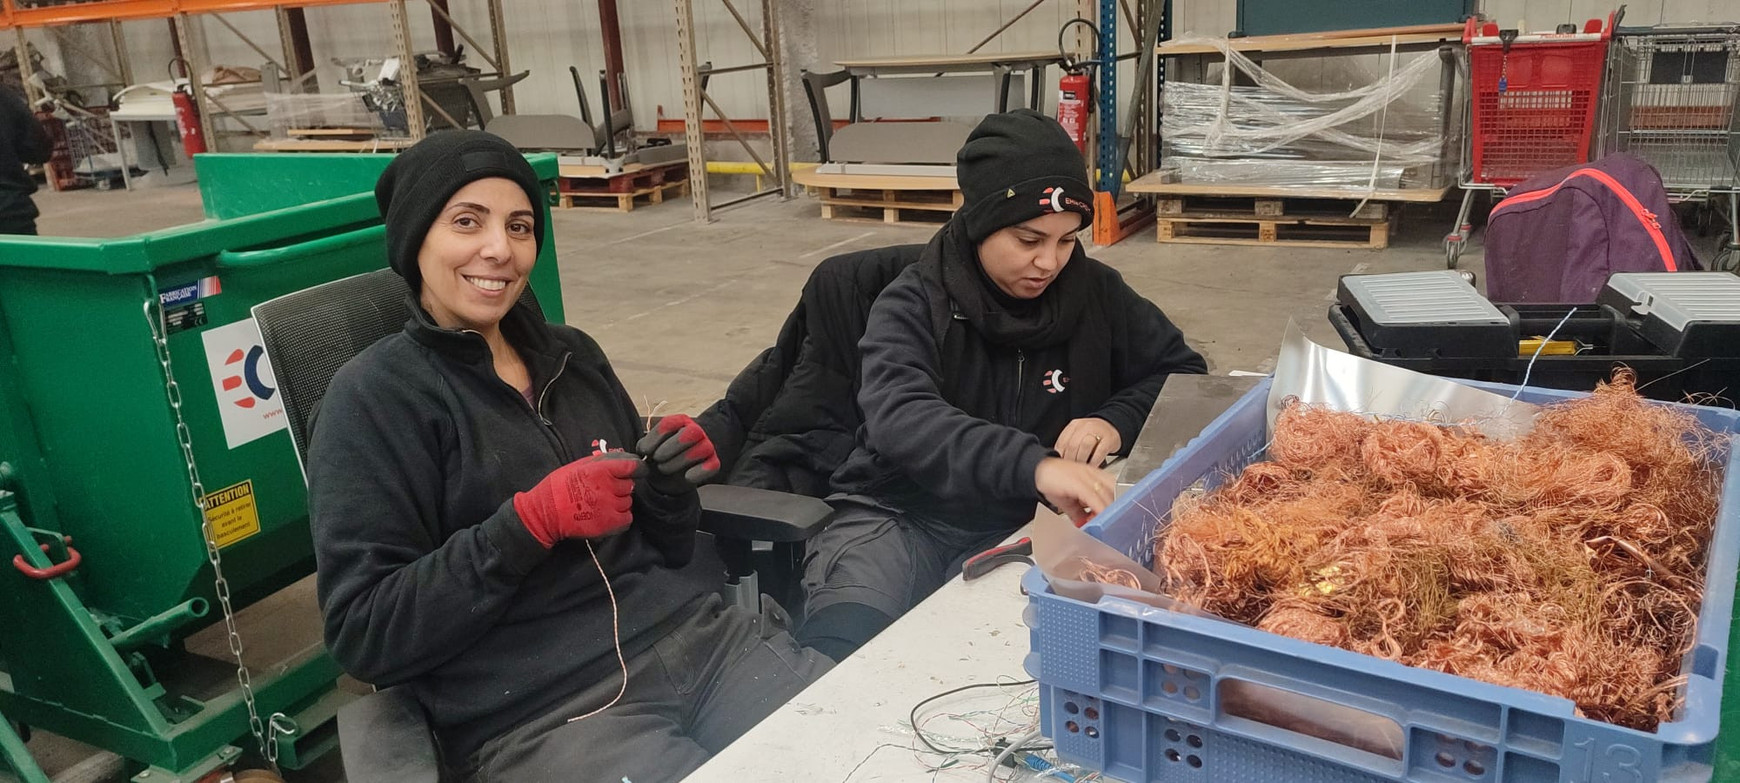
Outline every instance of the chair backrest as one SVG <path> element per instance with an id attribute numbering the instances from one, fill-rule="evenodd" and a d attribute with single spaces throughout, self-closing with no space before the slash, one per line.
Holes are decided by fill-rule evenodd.
<path id="1" fill-rule="evenodd" d="M 314 418 L 334 375 L 345 363 L 378 340 L 402 330 L 412 311 L 404 280 L 390 269 L 381 269 L 318 285 L 262 302 L 251 308 L 283 401 L 294 448 L 306 474 L 305 461 Z M 543 315 L 529 286 L 519 300 Z"/>
<path id="2" fill-rule="evenodd" d="M 516 84 L 529 76 L 529 71 L 523 71 L 517 74 L 501 77 L 482 78 L 478 77 L 468 77 L 460 79 L 459 83 L 464 89 L 476 118 L 478 129 L 486 129 L 495 117 L 487 98 L 487 92 L 501 89 Z"/>
<path id="3" fill-rule="evenodd" d="M 831 162 L 829 145 L 834 129 L 830 108 L 825 91 L 829 87 L 852 79 L 850 74 L 843 70 L 827 73 L 819 73 L 803 70 L 800 75 L 816 128 L 820 156 L 823 163 Z M 857 81 L 852 81 L 852 89 L 850 119 L 857 121 L 858 97 Z"/>
<path id="4" fill-rule="evenodd" d="M 868 313 L 883 288 L 920 257 L 924 245 L 907 245 L 852 252 L 828 258 L 814 269 L 775 344 L 746 366 L 730 384 L 724 397 L 697 418 L 720 452 L 725 479 L 728 483 L 822 497 L 828 494 L 828 478 L 851 451 L 854 433 L 862 421 L 856 403 L 860 363 L 857 346 L 865 331 Z"/>

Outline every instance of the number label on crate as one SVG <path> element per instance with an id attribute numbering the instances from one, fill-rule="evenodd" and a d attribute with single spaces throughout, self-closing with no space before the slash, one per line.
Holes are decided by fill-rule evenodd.
<path id="1" fill-rule="evenodd" d="M 1587 738 L 1574 744 L 1574 748 L 1583 751 L 1583 763 L 1572 779 L 1574 783 L 1641 783 L 1646 779 L 1641 768 L 1643 757 L 1641 752 L 1634 747 L 1622 744 L 1612 744 L 1597 753 L 1597 741 L 1593 738 Z"/>

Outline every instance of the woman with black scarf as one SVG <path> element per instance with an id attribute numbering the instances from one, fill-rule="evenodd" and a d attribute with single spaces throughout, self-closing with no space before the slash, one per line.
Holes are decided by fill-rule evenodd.
<path id="1" fill-rule="evenodd" d="M 1030 109 L 989 116 L 975 129 L 957 156 L 957 176 L 966 204 L 932 239 L 920 258 L 876 299 L 861 343 L 862 381 L 859 402 L 865 417 L 855 450 L 833 477 L 835 520 L 809 544 L 805 567 L 806 613 L 799 641 L 839 661 L 958 572 L 967 558 L 999 542 L 1031 519 L 1040 499 L 1081 522 L 1110 503 L 1113 492 L 1099 465 L 1133 443 L 1169 373 L 1206 373 L 1205 363 L 1158 308 L 1132 290 L 1116 271 L 1086 256 L 1075 235 L 1092 222 L 1093 206 L 1082 156 L 1057 122 Z"/>

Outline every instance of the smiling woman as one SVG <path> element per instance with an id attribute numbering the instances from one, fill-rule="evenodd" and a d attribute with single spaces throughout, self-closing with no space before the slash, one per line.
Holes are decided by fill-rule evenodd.
<path id="1" fill-rule="evenodd" d="M 719 468 L 711 441 L 687 416 L 666 416 L 650 435 L 597 342 L 574 327 L 548 323 L 520 299 L 546 236 L 542 186 L 520 152 L 495 136 L 475 131 L 443 131 L 411 147 L 388 166 L 375 190 L 386 224 L 388 264 L 406 280 L 413 308 L 405 329 L 370 346 L 337 372 L 321 404 L 309 447 L 309 510 L 316 551 L 319 597 L 331 654 L 350 674 L 369 683 L 409 685 L 436 730 L 448 780 L 668 780 L 680 778 L 818 676 L 828 664 L 759 616 L 721 601 L 723 566 L 695 546 L 700 507 L 695 487 Z"/>
<path id="2" fill-rule="evenodd" d="M 511 180 L 495 177 L 472 181 L 453 195 L 429 228 L 416 260 L 423 282 L 419 301 L 436 324 L 444 328 L 473 331 L 482 335 L 489 346 L 498 376 L 530 398 L 530 379 L 522 359 L 502 334 L 500 323 L 522 294 L 538 253 L 534 213 L 524 191 Z"/>

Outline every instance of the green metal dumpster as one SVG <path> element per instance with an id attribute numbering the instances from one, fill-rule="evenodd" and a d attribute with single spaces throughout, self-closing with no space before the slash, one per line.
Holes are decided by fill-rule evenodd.
<path id="1" fill-rule="evenodd" d="M 384 233 L 371 192 L 387 155 L 210 155 L 197 158 L 206 221 L 119 239 L 0 237 L 0 529 L 0 574 L 0 712 L 11 722 L 44 729 L 118 753 L 159 781 L 192 780 L 254 747 L 242 690 L 234 676 L 219 683 L 187 681 L 183 637 L 225 618 L 212 560 L 219 559 L 230 602 L 237 610 L 314 572 L 303 481 L 250 307 L 279 295 L 385 266 Z M 281 762 L 297 767 L 333 740 L 315 724 L 328 723 L 342 697 L 332 687 L 340 671 L 318 643 L 287 661 L 248 661 L 259 716 L 282 713 Z M 563 319 L 553 245 L 547 241 L 531 280 L 551 320 Z M 42 779 L 10 724 L 0 720 L 0 755 L 24 780 Z M 547 155 L 531 159 L 541 178 L 555 180 L 556 159 Z"/>

